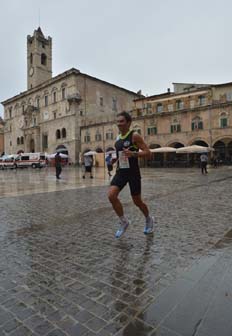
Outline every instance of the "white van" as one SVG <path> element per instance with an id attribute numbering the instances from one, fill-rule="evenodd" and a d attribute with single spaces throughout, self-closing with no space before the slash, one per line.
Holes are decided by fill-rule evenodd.
<path id="1" fill-rule="evenodd" d="M 36 153 L 23 153 L 19 154 L 19 155 L 15 161 L 16 164 L 18 168 L 30 167 L 35 168 L 41 168 L 46 166 L 46 160 L 45 153 L 41 153 L 40 152 Z"/>
<path id="2" fill-rule="evenodd" d="M 0 158 L 0 168 L 1 170 L 8 169 L 13 169 L 17 168 L 17 165 L 15 161 L 18 156 L 16 155 L 5 155 L 1 157 Z"/>

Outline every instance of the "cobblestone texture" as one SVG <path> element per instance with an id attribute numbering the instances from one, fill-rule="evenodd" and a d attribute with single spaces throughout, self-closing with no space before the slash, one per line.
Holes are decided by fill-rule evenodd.
<path id="1" fill-rule="evenodd" d="M 169 329 L 162 328 L 156 334 L 154 327 L 142 321 L 140 315 L 183 271 L 187 271 L 202 256 L 215 254 L 213 247 L 231 227 L 232 210 L 231 205 L 231 196 L 232 168 L 222 168 L 211 171 L 207 176 L 202 176 L 198 170 L 143 170 L 143 191 L 144 197 L 157 221 L 154 235 L 149 237 L 143 235 L 144 218 L 139 211 L 132 203 L 127 188 L 122 192 L 121 198 L 125 206 L 125 214 L 133 221 L 122 240 L 115 240 L 114 233 L 116 229 L 117 219 L 106 197 L 108 181 L 104 177 L 103 173 L 97 173 L 94 181 L 80 181 L 80 174 L 71 169 L 63 173 L 63 181 L 55 188 L 57 192 L 49 192 L 52 188 L 42 192 L 40 181 L 46 184 L 46 178 L 52 184 L 58 183 L 45 171 L 30 171 L 29 184 L 27 184 L 26 172 L 1 172 L 1 179 L 19 181 L 17 187 L 11 189 L 12 193 L 4 192 L 5 196 L 16 195 L 12 197 L 4 197 L 0 198 L 1 212 L 0 241 L 0 335 L 47 335 L 51 336 L 74 335 L 97 335 L 101 336 L 116 335 L 132 336 L 161 335 L 177 335 Z M 71 182 L 75 178 L 75 189 Z M 26 191 L 24 185 L 31 185 Z"/>

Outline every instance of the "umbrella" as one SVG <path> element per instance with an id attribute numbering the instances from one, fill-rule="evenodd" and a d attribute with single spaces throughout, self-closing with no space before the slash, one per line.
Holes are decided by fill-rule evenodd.
<path id="1" fill-rule="evenodd" d="M 50 159 L 55 158 L 55 157 L 57 153 L 54 153 L 46 156 Z M 60 157 L 63 158 L 68 158 L 68 155 L 61 153 L 59 153 Z"/>
<path id="2" fill-rule="evenodd" d="M 110 150 L 105 152 L 106 155 L 111 154 L 115 154 L 117 152 L 114 150 Z"/>
<path id="3" fill-rule="evenodd" d="M 149 150 L 153 153 L 159 153 L 172 152 L 176 152 L 176 148 L 170 147 L 161 147 L 159 148 L 151 149 Z"/>
<path id="4" fill-rule="evenodd" d="M 84 152 L 84 156 L 88 156 L 95 155 L 98 153 L 95 151 L 89 151 L 85 153 Z"/>
<path id="5" fill-rule="evenodd" d="M 193 146 L 189 146 L 178 148 L 176 151 L 177 154 L 186 153 L 204 153 L 212 151 L 214 151 L 214 149 L 210 147 L 206 147 L 197 145 L 191 145 Z"/>

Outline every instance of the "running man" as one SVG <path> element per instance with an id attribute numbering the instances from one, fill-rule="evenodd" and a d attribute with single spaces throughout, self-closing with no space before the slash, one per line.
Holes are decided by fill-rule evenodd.
<path id="1" fill-rule="evenodd" d="M 145 221 L 144 234 L 149 234 L 153 232 L 154 220 L 149 214 L 148 206 L 143 201 L 141 197 L 141 178 L 138 160 L 139 157 L 150 157 L 151 153 L 148 147 L 141 136 L 136 132 L 130 129 L 132 119 L 129 113 L 125 112 L 122 112 L 117 115 L 117 123 L 120 133 L 115 144 L 117 159 L 112 159 L 113 163 L 117 162 L 117 166 L 116 173 L 111 182 L 111 185 L 108 192 L 108 197 L 114 210 L 118 216 L 120 221 L 120 226 L 115 235 L 116 238 L 120 238 L 129 226 L 129 221 L 124 215 L 123 207 L 118 197 L 120 192 L 128 182 L 129 184 L 131 194 L 134 204 L 141 210 L 145 217 Z"/>

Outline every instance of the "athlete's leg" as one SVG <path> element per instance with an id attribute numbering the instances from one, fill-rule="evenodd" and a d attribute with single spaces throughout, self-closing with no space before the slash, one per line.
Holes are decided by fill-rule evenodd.
<path id="1" fill-rule="evenodd" d="M 141 210 L 145 217 L 148 217 L 149 215 L 149 211 L 147 206 L 143 201 L 140 194 L 138 195 L 132 195 L 132 198 L 135 205 Z"/>
<path id="2" fill-rule="evenodd" d="M 108 192 L 108 198 L 111 203 L 114 210 L 119 217 L 125 216 L 124 215 L 123 208 L 121 203 L 118 197 L 118 196 L 120 192 L 120 188 L 114 185 L 111 185 Z"/>

